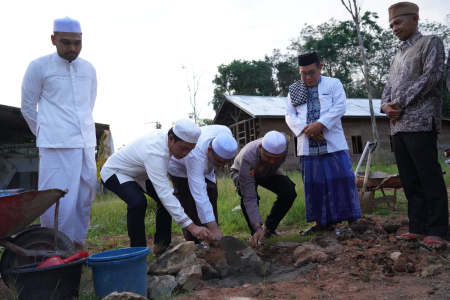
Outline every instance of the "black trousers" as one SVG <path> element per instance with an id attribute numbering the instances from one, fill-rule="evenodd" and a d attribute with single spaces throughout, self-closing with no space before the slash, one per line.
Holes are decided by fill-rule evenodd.
<path id="1" fill-rule="evenodd" d="M 268 216 L 264 224 L 271 232 L 275 231 L 281 221 L 290 209 L 292 206 L 297 196 L 295 189 L 295 185 L 287 175 L 274 175 L 264 179 L 256 179 L 255 189 L 257 190 L 258 186 L 261 186 L 274 193 L 277 195 L 277 199 L 274 203 Z M 252 236 L 254 233 L 253 224 L 250 222 L 243 200 L 244 199 L 240 191 L 239 184 L 239 177 L 235 177 L 234 182 L 237 187 L 237 191 L 241 199 L 241 208 Z M 257 192 L 257 202 L 259 207 L 260 198 Z"/>
<path id="2" fill-rule="evenodd" d="M 105 187 L 114 193 L 127 204 L 127 223 L 128 235 L 130 239 L 130 247 L 146 247 L 147 245 L 145 230 L 145 217 L 147 206 L 147 200 L 141 187 L 134 181 L 127 182 L 120 184 L 120 183 L 116 175 L 112 175 L 106 182 L 102 181 Z M 150 180 L 145 181 L 147 193 L 145 193 L 157 202 L 156 219 L 156 233 L 154 237 L 154 244 L 166 246 L 170 245 L 171 241 L 171 228 L 172 218 L 161 202 Z"/>
<path id="3" fill-rule="evenodd" d="M 446 237 L 448 229 L 448 197 L 445 183 L 443 178 L 441 166 L 438 161 L 437 134 L 434 130 L 429 132 L 402 132 L 396 133 L 393 137 L 394 152 L 405 195 L 408 201 L 409 232 L 417 234 L 422 234 L 433 236 Z"/>
<path id="4" fill-rule="evenodd" d="M 198 215 L 196 204 L 189 187 L 187 178 L 173 176 L 169 174 L 169 176 L 172 182 L 174 190 L 174 194 L 180 202 L 185 212 L 193 222 L 196 226 L 203 226 Z M 207 194 L 212 206 L 216 222 L 218 223 L 218 219 L 217 204 L 218 195 L 217 184 L 205 178 L 207 185 Z M 187 230 L 183 228 L 183 233 L 186 241 L 193 241 L 197 244 L 200 242 Z"/>

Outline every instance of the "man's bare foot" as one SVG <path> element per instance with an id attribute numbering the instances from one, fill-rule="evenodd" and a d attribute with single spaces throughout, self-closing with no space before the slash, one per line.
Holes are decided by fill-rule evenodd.
<path id="1" fill-rule="evenodd" d="M 446 247 L 447 243 L 445 239 L 441 237 L 435 236 L 429 236 L 424 238 L 423 244 L 430 248 L 437 249 L 441 248 Z"/>
<path id="2" fill-rule="evenodd" d="M 419 239 L 422 239 L 426 236 L 424 235 L 411 233 L 407 232 L 409 233 L 405 233 L 399 236 L 397 236 L 395 237 L 399 240 L 411 241 L 415 241 Z"/>

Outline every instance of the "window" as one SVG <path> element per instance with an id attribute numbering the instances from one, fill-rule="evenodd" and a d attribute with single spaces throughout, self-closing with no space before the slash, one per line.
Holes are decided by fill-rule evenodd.
<path id="1" fill-rule="evenodd" d="M 361 136 L 352 136 L 352 140 L 353 154 L 362 154 L 363 152 L 362 141 Z"/>

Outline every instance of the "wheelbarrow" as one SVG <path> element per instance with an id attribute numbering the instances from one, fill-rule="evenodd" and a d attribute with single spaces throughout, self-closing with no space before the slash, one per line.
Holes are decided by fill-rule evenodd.
<path id="1" fill-rule="evenodd" d="M 43 261 L 46 257 L 57 256 L 64 258 L 69 256 L 77 252 L 71 240 L 64 234 L 58 230 L 58 219 L 59 199 L 68 192 L 57 189 L 50 189 L 39 191 L 31 191 L 0 197 L 0 246 L 5 248 L 0 261 L 0 273 L 6 285 L 8 285 L 8 270 L 24 265 Z M 56 202 L 54 229 L 44 227 L 28 226 L 47 210 Z"/>
<path id="2" fill-rule="evenodd" d="M 369 214 L 373 213 L 375 205 L 384 203 L 391 204 L 395 207 L 397 199 L 397 189 L 402 188 L 400 177 L 398 174 L 390 174 L 383 172 L 377 171 L 373 173 L 370 170 L 372 156 L 377 146 L 377 142 L 372 143 L 368 142 L 361 156 L 361 158 L 355 171 L 355 178 L 359 193 L 359 199 L 361 207 L 361 212 L 364 214 Z M 369 152 L 368 155 L 365 171 L 360 172 L 359 169 L 367 151 Z M 384 189 L 394 189 L 394 195 L 386 195 Z M 375 197 L 375 192 L 379 190 L 383 196 L 379 197 Z"/>

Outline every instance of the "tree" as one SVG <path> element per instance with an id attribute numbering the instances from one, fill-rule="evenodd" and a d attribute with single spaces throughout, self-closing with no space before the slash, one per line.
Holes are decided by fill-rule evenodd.
<path id="1" fill-rule="evenodd" d="M 372 89 L 370 81 L 369 68 L 365 52 L 363 40 L 361 33 L 360 26 L 360 6 L 358 6 L 356 0 L 353 0 L 353 8 L 352 5 L 352 1 L 348 0 L 348 5 L 345 4 L 344 0 L 340 0 L 344 6 L 350 13 L 356 26 L 357 34 L 359 42 L 364 68 L 363 72 L 364 74 L 368 95 L 370 111 L 371 116 L 372 128 L 373 136 L 375 141 L 378 141 L 378 135 L 375 116 L 374 113 L 372 101 Z"/>
<path id="2" fill-rule="evenodd" d="M 213 82 L 215 85 L 213 100 L 211 102 L 213 105 L 213 109 L 217 112 L 223 100 L 223 95 L 226 94 L 252 95 L 259 96 L 277 96 L 278 94 L 273 76 L 272 75 L 272 65 L 267 61 L 260 60 L 256 61 L 234 60 L 228 65 L 223 64 L 218 67 L 218 73 L 214 78 Z"/>
<path id="3" fill-rule="evenodd" d="M 190 103 L 192 107 L 193 111 L 193 112 L 189 113 L 188 115 L 190 119 L 193 119 L 194 123 L 199 124 L 201 123 L 200 114 L 201 110 L 197 106 L 197 94 L 199 87 L 200 80 L 202 76 L 206 70 L 205 70 L 199 75 L 195 74 L 195 72 L 193 66 L 191 66 L 192 70 L 192 81 L 190 84 L 189 77 L 189 69 L 185 66 L 181 66 L 183 67 L 181 68 L 186 70 L 186 78 L 187 86 L 189 93 Z"/>
<path id="4" fill-rule="evenodd" d="M 312 51 L 316 51 L 324 64 L 323 74 L 327 76 L 334 77 L 340 79 L 349 98 L 359 98 L 366 97 L 367 93 L 364 89 L 365 80 L 364 76 L 363 63 L 356 26 L 353 21 L 337 21 L 331 18 L 330 20 L 315 27 L 310 25 L 305 24 L 298 37 L 291 40 L 291 45 L 287 48 L 296 55 Z M 377 98 L 381 97 L 384 86 L 390 65 L 390 62 L 397 49 L 396 47 L 398 43 L 388 31 L 383 29 L 377 25 L 376 20 L 378 17 L 377 13 L 367 12 L 361 17 L 361 28 L 360 32 L 364 42 L 364 48 L 370 69 L 370 74 L 376 74 L 370 78 L 374 82 L 372 88 L 373 95 Z"/>
<path id="5" fill-rule="evenodd" d="M 273 56 L 265 56 L 265 61 L 271 65 L 272 69 L 272 73 L 275 74 L 275 80 L 277 92 L 277 96 L 287 96 L 289 90 L 289 86 L 300 80 L 300 75 L 298 69 L 297 57 L 291 55 L 285 54 L 281 54 L 280 49 L 274 49 L 272 55 Z"/>

